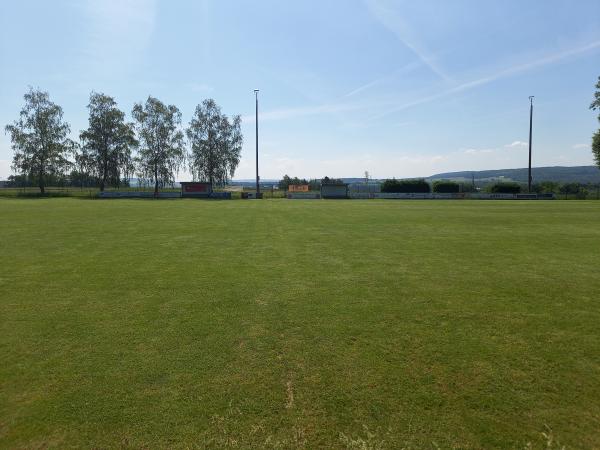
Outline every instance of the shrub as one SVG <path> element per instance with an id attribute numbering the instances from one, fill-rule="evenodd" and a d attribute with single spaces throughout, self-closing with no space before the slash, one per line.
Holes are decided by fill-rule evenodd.
<path id="1" fill-rule="evenodd" d="M 541 181 L 543 182 L 536 183 L 532 185 L 532 189 L 535 193 L 539 194 L 546 193 L 559 193 L 560 184 L 556 182 L 548 181 Z"/>
<path id="2" fill-rule="evenodd" d="M 339 185 L 344 184 L 344 181 L 341 179 L 330 178 L 327 176 L 325 176 L 325 177 L 321 179 L 320 184 L 323 185 Z"/>
<path id="3" fill-rule="evenodd" d="M 497 182 L 489 187 L 489 192 L 494 193 L 513 194 L 517 194 L 521 192 L 521 188 L 520 184 L 513 182 Z"/>
<path id="4" fill-rule="evenodd" d="M 431 192 L 430 185 L 423 179 L 399 180 L 393 179 L 385 180 L 381 187 L 381 192 L 388 193 L 427 193 Z"/>
<path id="5" fill-rule="evenodd" d="M 451 181 L 437 181 L 433 183 L 433 193 L 456 193 L 460 192 L 460 186 L 458 183 Z"/>
<path id="6" fill-rule="evenodd" d="M 572 183 L 567 183 L 563 184 L 560 188 L 560 193 L 565 195 L 565 198 L 568 198 L 569 195 L 574 195 L 578 199 L 585 199 L 587 196 L 587 191 L 584 186 L 579 183 L 575 182 L 570 182 Z"/>

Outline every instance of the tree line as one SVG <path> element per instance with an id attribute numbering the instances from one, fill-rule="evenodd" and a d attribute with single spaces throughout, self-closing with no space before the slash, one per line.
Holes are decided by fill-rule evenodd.
<path id="1" fill-rule="evenodd" d="M 18 119 L 4 128 L 10 136 L 14 153 L 12 169 L 20 175 L 12 179 L 37 184 L 42 195 L 51 183 L 70 178 L 71 184 L 76 180 L 85 186 L 96 185 L 102 191 L 107 187 L 117 187 L 128 183 L 128 179 L 134 175 L 154 185 L 155 195 L 160 187 L 174 183 L 176 174 L 183 168 L 189 168 L 195 181 L 205 181 L 215 184 L 225 184 L 232 178 L 239 163 L 243 141 L 240 116 L 227 117 L 213 99 L 207 99 L 197 106 L 187 128 L 183 129 L 181 111 L 175 106 L 166 104 L 150 95 L 145 102 L 135 103 L 132 112 L 133 122 L 127 122 L 125 113 L 119 109 L 114 98 L 103 93 L 91 92 L 88 107 L 89 115 L 88 128 L 80 132 L 78 142 L 70 138 L 71 127 L 63 118 L 63 109 L 50 100 L 48 92 L 31 88 L 24 96 L 25 104 Z"/>
<path id="2" fill-rule="evenodd" d="M 320 179 L 312 179 L 308 180 L 303 178 L 293 177 L 293 178 L 286 174 L 278 183 L 278 188 L 281 190 L 288 190 L 290 185 L 308 185 L 310 190 L 319 190 L 322 184 L 339 184 L 344 183 L 342 179 L 329 178 L 328 175 Z"/>

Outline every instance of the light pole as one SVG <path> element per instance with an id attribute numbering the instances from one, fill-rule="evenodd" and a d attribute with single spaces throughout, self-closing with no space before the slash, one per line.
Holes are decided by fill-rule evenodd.
<path id="1" fill-rule="evenodd" d="M 254 89 L 255 97 L 256 114 L 255 118 L 256 134 L 256 198 L 260 198 L 259 172 L 259 164 L 258 141 L 258 95 L 259 89 Z"/>
<path id="2" fill-rule="evenodd" d="M 530 118 L 529 141 L 529 153 L 528 176 L 528 193 L 531 193 L 532 175 L 531 173 L 532 169 L 532 129 L 533 107 L 533 100 L 534 96 L 529 96 L 530 104 Z"/>

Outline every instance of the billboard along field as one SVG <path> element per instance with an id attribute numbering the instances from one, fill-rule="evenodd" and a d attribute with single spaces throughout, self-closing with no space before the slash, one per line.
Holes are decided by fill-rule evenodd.
<path id="1" fill-rule="evenodd" d="M 600 446 L 600 312 L 598 267 L 600 263 L 600 202 L 404 202 L 400 201 L 296 202 L 281 200 L 254 202 L 171 202 L 128 200 L 116 202 L 69 199 L 0 199 L 0 448 L 76 447 L 189 448 L 421 448 L 430 446 L 472 448 L 540 448 L 547 444 L 543 432 L 570 448 L 592 448 Z"/>

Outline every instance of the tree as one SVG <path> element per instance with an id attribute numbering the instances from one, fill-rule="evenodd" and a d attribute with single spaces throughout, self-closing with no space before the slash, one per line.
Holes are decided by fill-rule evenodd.
<path id="1" fill-rule="evenodd" d="M 596 164 L 600 169 L 600 129 L 593 135 L 592 142 L 592 150 Z M 595 97 L 594 101 L 590 104 L 590 109 L 595 111 L 600 111 L 600 79 L 599 75 L 598 80 L 596 87 L 596 91 L 594 95 Z M 600 123 L 600 112 L 599 112 L 598 119 Z"/>
<path id="2" fill-rule="evenodd" d="M 600 129 L 593 135 L 592 142 L 592 150 L 596 164 L 600 169 Z"/>
<path id="3" fill-rule="evenodd" d="M 538 194 L 547 193 L 558 193 L 560 188 L 560 183 L 556 182 L 548 181 L 544 181 L 536 183 L 532 186 L 533 191 Z"/>
<path id="4" fill-rule="evenodd" d="M 100 191 L 104 191 L 106 184 L 120 185 L 121 174 L 129 172 L 132 162 L 131 150 L 137 146 L 133 124 L 125 122 L 125 114 L 117 108 L 115 100 L 111 97 L 101 93 L 91 92 L 88 106 L 89 112 L 89 128 L 79 133 L 82 144 L 82 154 L 79 159 L 85 160 L 91 173 L 99 179 Z"/>
<path id="5" fill-rule="evenodd" d="M 384 181 L 381 187 L 381 192 L 388 193 L 431 193 L 431 186 L 423 179 L 412 179 L 400 180 L 392 179 L 388 179 Z"/>
<path id="6" fill-rule="evenodd" d="M 289 185 L 292 183 L 292 179 L 286 174 L 278 183 L 278 188 L 281 190 L 288 190 Z"/>
<path id="7" fill-rule="evenodd" d="M 513 194 L 517 194 L 521 192 L 521 184 L 514 182 L 506 182 L 500 181 L 488 186 L 487 189 L 490 193 Z"/>
<path id="8" fill-rule="evenodd" d="M 180 129 L 181 121 L 181 113 L 175 105 L 166 105 L 157 99 L 149 96 L 145 104 L 135 103 L 132 114 L 136 122 L 136 127 L 140 144 L 139 154 L 136 160 L 140 176 L 150 179 L 154 182 L 154 193 L 157 197 L 159 187 L 174 182 L 174 173 L 178 171 L 185 162 L 184 135 Z"/>
<path id="9" fill-rule="evenodd" d="M 80 150 L 75 152 L 74 159 L 74 170 L 71 171 L 70 178 L 71 185 L 80 187 L 98 185 L 98 179 L 94 172 L 95 161 L 91 158 L 90 153 L 80 146 Z"/>
<path id="10" fill-rule="evenodd" d="M 286 174 L 287 175 L 284 175 L 283 179 L 278 182 L 278 188 L 281 190 L 288 190 L 290 185 L 308 185 L 310 184 L 308 180 L 304 179 L 300 179 L 297 177 L 292 178 L 290 177 Z"/>
<path id="11" fill-rule="evenodd" d="M 453 181 L 447 180 L 439 180 L 433 182 L 432 189 L 434 193 L 459 193 L 461 186 L 457 183 Z"/>
<path id="12" fill-rule="evenodd" d="M 61 177 L 70 165 L 67 156 L 74 146 L 74 142 L 67 137 L 70 131 L 70 125 L 63 121 L 63 112 L 61 107 L 50 101 L 48 93 L 30 87 L 28 92 L 24 95 L 25 105 L 20 113 L 20 119 L 5 128 L 10 135 L 14 152 L 12 168 L 17 172 L 30 177 L 37 182 L 40 191 L 43 195 L 49 177 Z"/>
<path id="13" fill-rule="evenodd" d="M 312 191 L 319 191 L 321 187 L 321 180 L 319 179 L 311 179 L 308 181 L 309 189 Z"/>
<path id="14" fill-rule="evenodd" d="M 565 199 L 568 199 L 568 195 L 573 194 L 573 195 L 577 195 L 581 193 L 583 189 L 582 185 L 580 183 L 574 182 L 570 182 L 572 183 L 566 183 L 560 186 L 559 192 L 564 195 L 565 195 Z"/>
<path id="15" fill-rule="evenodd" d="M 214 100 L 208 99 L 197 106 L 193 117 L 186 132 L 188 138 L 191 144 L 191 155 L 189 163 L 189 167 L 194 179 L 208 181 L 212 184 L 225 184 L 232 178 L 239 163 L 243 139 L 241 131 L 241 116 L 234 116 L 231 121 L 226 115 L 222 114 L 221 110 Z"/>
<path id="16" fill-rule="evenodd" d="M 325 177 L 321 179 L 321 185 L 331 185 L 344 184 L 342 179 L 330 178 L 327 176 L 325 176 Z"/>

